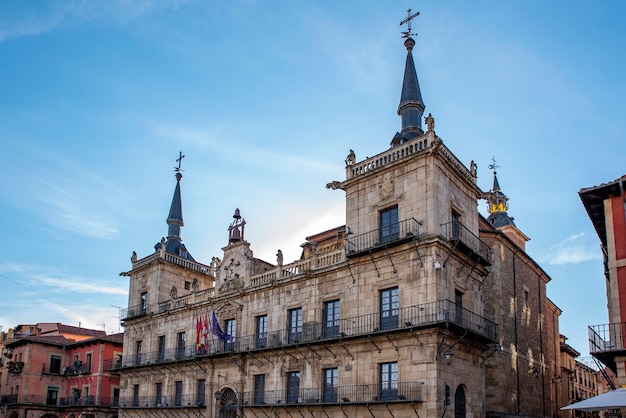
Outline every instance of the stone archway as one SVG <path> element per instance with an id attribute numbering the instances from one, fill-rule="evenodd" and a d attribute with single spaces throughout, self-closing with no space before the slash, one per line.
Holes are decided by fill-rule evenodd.
<path id="1" fill-rule="evenodd" d="M 218 418 L 237 418 L 237 413 L 238 401 L 236 393 L 230 388 L 225 388 L 221 393 L 218 404 L 219 410 Z"/>

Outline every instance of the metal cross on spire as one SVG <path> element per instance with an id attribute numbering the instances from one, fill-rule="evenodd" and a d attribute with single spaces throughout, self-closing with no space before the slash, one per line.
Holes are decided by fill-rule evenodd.
<path id="1" fill-rule="evenodd" d="M 416 17 L 420 15 L 420 11 L 413 14 L 411 14 L 411 9 L 407 9 L 407 18 L 401 22 L 400 21 L 400 26 L 407 24 L 407 31 L 403 31 L 403 38 L 408 38 L 414 35 L 411 31 L 411 20 Z"/>
<path id="2" fill-rule="evenodd" d="M 488 168 L 491 169 L 496 173 L 497 170 L 500 166 L 496 164 L 495 156 L 490 160 L 492 160 L 492 164 L 489 165 Z"/>
<path id="3" fill-rule="evenodd" d="M 180 153 L 179 151 L 179 158 L 175 161 L 178 162 L 178 167 L 175 167 L 175 172 L 180 173 L 178 172 L 185 171 L 181 169 L 181 167 L 182 159 L 185 158 L 185 155 L 182 154 L 182 150 Z"/>

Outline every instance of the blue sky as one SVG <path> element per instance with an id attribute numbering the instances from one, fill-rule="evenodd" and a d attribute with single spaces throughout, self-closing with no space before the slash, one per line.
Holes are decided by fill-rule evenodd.
<path id="1" fill-rule="evenodd" d="M 417 35 L 414 56 L 426 110 L 435 116 L 437 133 L 463 163 L 478 162 L 479 187 L 489 190 L 493 178 L 488 166 L 495 155 L 500 185 L 510 199 L 510 212 L 519 228 L 531 238 L 526 250 L 550 274 L 549 297 L 562 309 L 561 330 L 577 350 L 587 354 L 586 325 L 607 323 L 605 290 L 598 239 L 577 195 L 579 189 L 616 179 L 624 173 L 624 116 L 626 109 L 624 2 L 618 1 L 394 1 L 231 1 L 227 2 L 124 0 L 92 1 L 49 1 L 0 3 L 0 138 L 3 179 L 0 185 L 0 208 L 3 236 L 0 246 L 0 324 L 5 330 L 19 323 L 55 321 L 117 331 L 117 306 L 126 307 L 128 283 L 119 273 L 130 269 L 131 252 L 146 257 L 167 230 L 166 220 L 175 184 L 173 167 L 180 150 L 185 154 L 183 180 L 184 242 L 197 260 L 207 263 L 227 244 L 227 228 L 237 206 L 246 220 L 246 236 L 256 256 L 272 262 L 279 247 L 287 262 L 298 258 L 305 236 L 345 223 L 344 194 L 324 188 L 327 182 L 344 178 L 344 157 L 353 148 L 359 160 L 385 150 L 400 125 L 397 110 L 405 56 L 399 25 L 409 7 L 421 13 L 412 26 Z M 482 200 L 477 209 L 486 214 Z"/>

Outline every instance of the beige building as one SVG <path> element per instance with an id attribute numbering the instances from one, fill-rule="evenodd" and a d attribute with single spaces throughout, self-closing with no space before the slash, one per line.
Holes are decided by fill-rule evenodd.
<path id="1" fill-rule="evenodd" d="M 485 194 L 477 185 L 477 167 L 472 161 L 468 169 L 436 135 L 434 117 L 426 116 L 426 132 L 422 128 L 424 107 L 412 57 L 413 39 L 406 38 L 407 56 L 399 112 L 403 128 L 378 155 L 359 161 L 352 150 L 346 159 L 346 179 L 329 182 L 327 187 L 346 196 L 346 224 L 306 238 L 300 260 L 284 262 L 280 249 L 272 263 L 254 257 L 251 244 L 245 240 L 245 228 L 255 228 L 254 222 L 247 224 L 237 208 L 221 255 L 204 264 L 195 260 L 182 242 L 181 175 L 179 171 L 169 216 L 169 235 L 155 246 L 155 252 L 140 259 L 133 253 L 131 269 L 122 274 L 130 278 L 129 306 L 123 315 L 125 337 L 121 384 L 120 413 L 123 417 L 156 416 L 259 417 L 452 417 L 556 416 L 560 381 L 558 309 L 546 296 L 547 273 L 524 251 L 527 238 L 508 215 L 507 197 L 502 193 L 494 170 L 494 188 Z M 490 216 L 486 219 L 476 211 L 480 198 L 488 201 Z"/>

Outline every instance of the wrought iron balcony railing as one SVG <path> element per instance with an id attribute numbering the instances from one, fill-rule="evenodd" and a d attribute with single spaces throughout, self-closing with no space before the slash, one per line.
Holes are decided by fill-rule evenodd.
<path id="1" fill-rule="evenodd" d="M 206 406 L 206 397 L 193 394 L 182 394 L 180 395 L 145 396 L 137 397 L 126 397 L 120 398 L 117 406 L 121 408 L 183 408 L 181 407 L 201 408 Z"/>
<path id="2" fill-rule="evenodd" d="M 86 364 L 80 363 L 74 364 L 70 366 L 60 367 L 59 363 L 49 363 L 44 365 L 43 373 L 47 374 L 68 376 L 72 376 L 92 373 L 91 364 Z"/>
<path id="3" fill-rule="evenodd" d="M 625 350 L 624 341 L 623 337 L 626 335 L 626 322 L 619 323 L 616 323 L 588 326 L 589 344 L 589 350 L 591 354 L 598 353 L 613 352 Z"/>
<path id="4" fill-rule="evenodd" d="M 403 330 L 436 326 L 446 323 L 453 324 L 472 333 L 488 342 L 497 342 L 498 336 L 497 324 L 467 309 L 460 307 L 448 299 L 392 310 L 384 314 L 374 313 L 327 322 L 308 322 L 299 327 L 237 337 L 231 342 L 224 342 L 213 337 L 201 344 L 133 355 L 124 357 L 121 363 L 122 368 L 141 366 L 191 359 L 202 356 L 265 350 L 305 344 L 312 344 L 393 332 L 399 332 Z"/>
<path id="5" fill-rule="evenodd" d="M 419 221 L 411 218 L 387 226 L 383 228 L 377 229 L 361 234 L 352 236 L 350 235 L 346 236 L 346 255 L 353 256 L 366 251 L 372 250 L 379 247 L 390 246 L 401 243 L 406 240 L 419 237 Z"/>
<path id="6" fill-rule="evenodd" d="M 17 395 L 8 395 L 0 396 L 0 405 L 24 404 L 33 405 L 39 405 L 65 407 L 82 406 L 94 406 L 113 407 L 118 398 L 95 396 L 92 395 L 80 397 L 62 397 L 56 398 L 43 395 L 31 395 L 19 394 Z"/>
<path id="7" fill-rule="evenodd" d="M 119 356 L 114 359 L 105 359 L 103 363 L 103 370 L 106 372 L 115 372 L 122 368 L 122 358 L 123 357 Z"/>
<path id="8" fill-rule="evenodd" d="M 449 241 L 453 242 L 462 250 L 468 250 L 473 254 L 478 256 L 483 264 L 487 265 L 491 265 L 491 248 L 477 236 L 461 223 L 457 221 L 453 221 L 445 224 L 441 224 L 441 234 Z"/>
<path id="9" fill-rule="evenodd" d="M 296 387 L 262 392 L 244 392 L 238 398 L 238 403 L 234 406 L 243 408 L 296 404 L 300 405 L 333 404 L 392 402 L 421 402 L 423 382 L 388 382 L 384 384 L 367 384 L 340 386 L 328 386 L 321 388 L 300 388 Z"/>
<path id="10" fill-rule="evenodd" d="M 147 304 L 141 304 L 123 309 L 120 312 L 121 321 L 124 321 L 140 317 L 152 312 L 150 310 L 151 307 Z"/>

